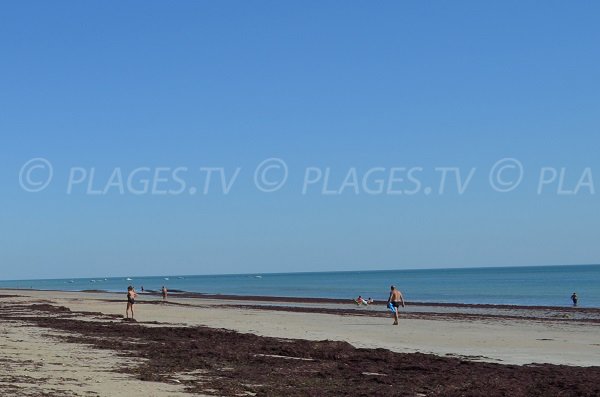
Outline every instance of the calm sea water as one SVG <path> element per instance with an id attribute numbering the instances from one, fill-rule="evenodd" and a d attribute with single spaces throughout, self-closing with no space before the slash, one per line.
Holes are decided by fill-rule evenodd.
<path id="1" fill-rule="evenodd" d="M 158 290 L 163 285 L 172 290 L 207 293 L 274 296 L 338 298 L 351 298 L 360 295 L 377 299 L 386 299 L 390 284 L 394 284 L 402 290 L 407 300 L 427 302 L 567 306 L 571 304 L 570 295 L 577 291 L 581 307 L 600 307 L 600 265 L 579 266 L 525 267 L 370 271 L 228 275 L 137 277 L 102 278 L 0 281 L 0 288 L 29 288 L 49 290 L 83 290 L 96 289 L 110 291 L 125 291 L 129 283 L 139 290 L 143 285 L 145 289 Z"/>

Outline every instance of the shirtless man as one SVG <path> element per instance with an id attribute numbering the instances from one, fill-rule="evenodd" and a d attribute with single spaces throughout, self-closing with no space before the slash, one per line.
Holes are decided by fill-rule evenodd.
<path id="1" fill-rule="evenodd" d="M 401 292 L 392 285 L 389 297 L 387 302 L 389 306 L 390 302 L 391 303 L 394 309 L 394 317 L 395 321 L 394 321 L 393 325 L 398 325 L 399 316 L 398 311 L 399 306 L 400 308 L 400 304 L 403 308 L 405 307 L 405 303 Z"/>
<path id="2" fill-rule="evenodd" d="M 167 296 L 168 292 L 166 287 L 164 286 L 162 286 L 161 292 L 162 294 L 163 302 L 167 300 Z"/>

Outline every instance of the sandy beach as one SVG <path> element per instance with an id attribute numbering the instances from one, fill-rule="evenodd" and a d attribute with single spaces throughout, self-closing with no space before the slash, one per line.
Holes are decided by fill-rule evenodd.
<path id="1" fill-rule="evenodd" d="M 474 306 L 411 304 L 402 313 L 400 326 L 394 326 L 383 304 L 361 308 L 349 302 L 222 297 L 170 296 L 166 305 L 155 295 L 141 294 L 136 305 L 136 322 L 123 321 L 125 306 L 124 293 L 5 290 L 0 292 L 1 355 L 0 388 L 4 395 L 27 396 L 71 396 L 300 395 L 398 395 L 406 396 L 497 395 L 572 395 L 591 396 L 600 394 L 600 311 L 596 309 Z"/>

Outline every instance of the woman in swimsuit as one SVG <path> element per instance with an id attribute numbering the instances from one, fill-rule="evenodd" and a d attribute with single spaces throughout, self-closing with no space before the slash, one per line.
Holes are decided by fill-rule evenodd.
<path id="1" fill-rule="evenodd" d="M 131 309 L 131 317 L 133 320 L 134 316 L 134 309 L 135 299 L 137 295 L 133 287 L 132 286 L 128 286 L 127 298 L 126 317 L 127 318 L 129 318 L 128 314 Z"/>

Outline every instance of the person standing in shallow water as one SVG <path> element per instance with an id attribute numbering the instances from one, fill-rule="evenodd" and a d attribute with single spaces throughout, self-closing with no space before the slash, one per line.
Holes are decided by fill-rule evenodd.
<path id="1" fill-rule="evenodd" d="M 578 298 L 576 292 L 575 292 L 571 295 L 572 303 L 573 301 L 573 306 L 577 306 L 578 302 Z"/>
<path id="2" fill-rule="evenodd" d="M 129 311 L 131 311 L 131 317 L 133 320 L 134 316 L 134 309 L 135 299 L 137 295 L 133 287 L 130 285 L 128 288 L 127 297 L 126 318 L 129 318 Z"/>
<path id="3" fill-rule="evenodd" d="M 394 321 L 393 325 L 398 325 L 399 317 L 398 308 L 399 310 L 400 304 L 404 309 L 405 303 L 402 294 L 394 285 L 392 285 L 389 297 L 387 303 L 389 305 L 391 304 L 394 310 Z"/>

